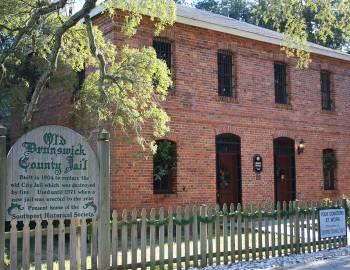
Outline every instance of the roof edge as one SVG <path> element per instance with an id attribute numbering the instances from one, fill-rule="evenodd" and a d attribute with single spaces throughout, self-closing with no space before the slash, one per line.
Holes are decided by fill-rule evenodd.
<path id="1" fill-rule="evenodd" d="M 259 41 L 275 45 L 282 46 L 284 40 L 281 38 L 272 37 L 267 35 L 254 33 L 249 31 L 231 27 L 229 26 L 225 26 L 204 20 L 200 20 L 183 16 L 177 14 L 176 18 L 176 22 L 179 23 L 192 26 L 211 30 L 229 34 L 245 38 Z M 314 43 L 308 42 L 309 52 L 312 53 L 342 60 L 350 62 L 350 55 L 343 52 L 322 46 Z M 90 16 L 94 17 L 105 11 L 102 5 L 99 5 L 90 12 Z"/>

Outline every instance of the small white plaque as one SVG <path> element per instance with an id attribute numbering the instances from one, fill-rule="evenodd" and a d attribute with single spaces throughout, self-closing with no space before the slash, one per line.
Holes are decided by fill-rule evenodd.
<path id="1" fill-rule="evenodd" d="M 334 237 L 345 236 L 346 234 L 345 209 L 329 209 L 325 210 L 320 210 L 319 215 L 319 222 L 320 238 L 329 238 Z"/>
<path id="2" fill-rule="evenodd" d="M 70 129 L 60 126 L 44 126 L 35 129 L 22 136 L 14 145 L 9 152 L 7 160 L 7 169 L 6 202 L 7 220 L 62 219 L 94 218 L 98 213 L 98 199 L 99 167 L 96 155 L 84 137 Z"/>

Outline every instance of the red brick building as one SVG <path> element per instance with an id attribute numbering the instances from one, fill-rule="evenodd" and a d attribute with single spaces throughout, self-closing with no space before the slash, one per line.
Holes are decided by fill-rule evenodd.
<path id="1" fill-rule="evenodd" d="M 171 132 L 164 138 L 173 142 L 177 160 L 176 167 L 172 169 L 168 184 L 162 187 L 154 183 L 152 159 L 135 159 L 134 153 L 138 150 L 137 146 L 125 144 L 112 139 L 112 159 L 118 163 L 119 170 L 112 169 L 112 204 L 115 209 L 153 207 L 223 202 L 259 202 L 279 200 L 314 200 L 329 197 L 350 196 L 350 72 L 350 55 L 310 43 L 312 62 L 308 70 L 296 70 L 296 60 L 288 58 L 279 50 L 283 37 L 278 33 L 221 16 L 178 5 L 177 20 L 174 26 L 161 33 L 160 38 L 154 38 L 151 22 L 144 22 L 134 37 L 128 39 L 120 33 L 120 27 L 113 24 L 107 15 L 101 14 L 98 9 L 94 14 L 94 22 L 99 25 L 107 37 L 117 44 L 127 42 L 136 47 L 155 45 L 159 55 L 166 59 L 172 71 L 175 87 L 164 106 L 171 118 Z M 49 110 L 70 111 L 71 97 L 65 93 L 60 93 L 56 96 L 46 93 L 41 110 L 36 116 L 36 124 L 59 124 L 70 125 L 68 113 L 59 114 L 56 120 L 45 116 Z M 256 174 L 253 169 L 253 157 L 259 154 L 262 160 L 262 171 Z M 256 159 L 257 170 L 261 160 Z"/>

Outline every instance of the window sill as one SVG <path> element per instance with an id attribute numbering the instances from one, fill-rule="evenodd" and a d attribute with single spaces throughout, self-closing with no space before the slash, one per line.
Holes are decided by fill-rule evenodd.
<path id="1" fill-rule="evenodd" d="M 324 192 L 327 193 L 334 193 L 339 191 L 336 189 L 329 189 L 325 190 L 322 186 Z"/>
<path id="2" fill-rule="evenodd" d="M 275 103 L 275 108 L 281 109 L 292 110 L 293 110 L 293 106 L 290 104 L 285 104 Z"/>
<path id="3" fill-rule="evenodd" d="M 173 192 L 154 192 L 153 195 L 160 196 L 169 196 L 174 195 L 177 193 Z"/>
<path id="4" fill-rule="evenodd" d="M 334 110 L 326 110 L 322 109 L 321 112 L 321 114 L 328 115 L 337 115 L 336 111 Z"/>
<path id="5" fill-rule="evenodd" d="M 219 96 L 217 96 L 217 101 L 220 102 L 230 103 L 237 104 L 239 103 L 237 98 L 233 97 Z"/>

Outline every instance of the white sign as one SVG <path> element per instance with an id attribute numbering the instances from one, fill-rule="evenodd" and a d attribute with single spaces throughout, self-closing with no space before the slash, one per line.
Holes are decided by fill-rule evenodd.
<path id="1" fill-rule="evenodd" d="M 7 160 L 7 171 L 6 202 L 7 220 L 61 219 L 67 219 L 92 218 L 98 214 L 98 197 L 99 169 L 97 157 L 84 137 L 70 129 L 59 126 L 43 126 L 35 129 L 22 136 L 10 150 Z"/>
<path id="2" fill-rule="evenodd" d="M 320 238 L 329 238 L 334 237 L 345 236 L 346 234 L 345 209 L 329 209 L 325 210 L 320 210 L 319 215 L 319 222 Z"/>

